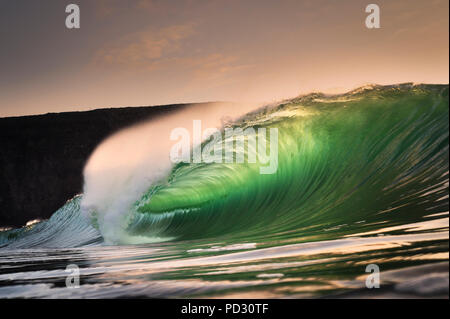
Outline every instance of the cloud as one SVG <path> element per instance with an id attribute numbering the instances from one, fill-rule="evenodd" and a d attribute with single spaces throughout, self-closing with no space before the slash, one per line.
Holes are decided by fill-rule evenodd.
<path id="1" fill-rule="evenodd" d="M 194 30 L 193 25 L 176 25 L 160 29 L 150 28 L 146 30 L 130 34 L 121 39 L 116 43 L 109 44 L 97 51 L 94 57 L 94 63 L 102 65 L 119 65 L 137 67 L 148 67 L 163 58 L 165 58 L 179 51 L 181 47 L 182 41 L 188 38 L 194 34 Z"/>
<path id="2" fill-rule="evenodd" d="M 180 62 L 186 66 L 190 67 L 194 69 L 194 75 L 198 78 L 203 78 L 216 79 L 224 75 L 253 67 L 251 64 L 246 64 L 240 63 L 239 59 L 237 56 L 222 54 L 224 53 L 212 53 L 205 56 L 200 56 L 187 59 L 184 59 Z"/>
<path id="3" fill-rule="evenodd" d="M 120 68 L 124 71 L 133 73 L 144 72 L 149 72 L 159 70 L 176 70 L 185 72 L 193 80 L 206 79 L 211 81 L 253 66 L 240 62 L 240 58 L 235 54 L 234 55 L 216 51 L 208 52 L 201 51 L 187 53 L 186 44 L 195 33 L 194 24 L 176 25 L 159 29 L 151 28 L 144 31 L 133 33 L 125 36 L 117 42 L 108 44 L 96 52 L 93 61 L 95 66 L 99 66 Z"/>
<path id="4" fill-rule="evenodd" d="M 165 12 L 169 9 L 175 7 L 166 3 L 166 1 L 146 0 L 131 0 L 127 1 L 117 0 L 94 0 L 91 4 L 94 8 L 96 16 L 99 18 L 108 18 L 112 16 L 116 16 L 124 13 L 124 11 L 132 12 L 136 13 L 140 11 L 144 10 L 148 12 Z"/>

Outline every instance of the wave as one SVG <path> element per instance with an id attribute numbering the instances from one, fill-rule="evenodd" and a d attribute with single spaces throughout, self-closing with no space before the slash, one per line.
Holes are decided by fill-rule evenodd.
<path id="1" fill-rule="evenodd" d="M 100 233 L 92 224 L 90 219 L 83 215 L 80 206 L 82 197 L 79 195 L 68 201 L 63 207 L 54 213 L 50 219 L 22 227 L 18 229 L 13 229 L 0 232 L 0 247 L 15 248 L 24 248 L 43 247 L 62 248 L 94 245 L 104 242 Z"/>
<path id="2" fill-rule="evenodd" d="M 129 244 L 169 240 L 235 238 L 242 242 L 262 239 L 275 241 L 301 237 L 305 241 L 339 238 L 352 234 L 368 232 L 384 227 L 392 227 L 418 222 L 425 216 L 436 216 L 448 210 L 449 117 L 448 108 L 448 85 L 416 85 L 408 83 L 388 86 L 366 86 L 345 94 L 332 96 L 316 93 L 292 99 L 258 109 L 223 125 L 222 132 L 228 128 L 254 128 L 259 139 L 261 133 L 257 128 L 276 128 L 278 132 L 278 168 L 274 174 L 260 174 L 261 163 L 189 163 L 167 164 L 167 153 L 157 161 L 137 161 L 132 170 L 128 168 L 123 180 L 132 186 L 139 179 L 139 187 L 125 187 L 111 179 L 100 187 L 105 196 L 94 196 L 92 187 L 85 187 L 84 194 L 70 201 L 47 221 L 23 229 L 0 232 L 0 245 L 27 247 L 40 246 L 72 247 L 102 243 Z M 235 150 L 233 156 L 252 157 L 256 151 L 252 146 L 241 150 Z M 154 178 L 139 178 L 159 167 L 163 167 Z M 106 174 L 111 178 L 124 167 L 112 167 Z M 170 127 L 170 119 L 163 119 L 159 126 Z M 222 149 L 227 141 L 218 141 L 216 146 Z M 204 140 L 198 147 L 204 146 L 212 140 Z M 121 194 L 128 199 L 121 202 Z"/>

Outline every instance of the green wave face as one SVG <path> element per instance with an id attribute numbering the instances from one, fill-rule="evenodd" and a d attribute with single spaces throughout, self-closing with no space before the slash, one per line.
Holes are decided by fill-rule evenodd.
<path id="1" fill-rule="evenodd" d="M 181 239 L 218 237 L 237 238 L 263 237 L 272 239 L 331 236 L 332 232 L 323 235 L 323 230 L 334 227 L 343 235 L 342 225 L 347 225 L 345 233 L 368 231 L 382 225 L 393 226 L 421 220 L 423 215 L 448 211 L 448 85 L 420 85 L 405 84 L 393 86 L 375 86 L 362 88 L 344 95 L 330 97 L 320 94 L 314 94 L 287 101 L 275 107 L 267 107 L 242 118 L 230 127 L 278 129 L 278 168 L 275 174 L 260 174 L 261 163 L 209 163 L 192 164 L 181 163 L 175 166 L 166 181 L 152 187 L 135 205 L 131 213 L 127 230 L 131 235 L 162 236 Z M 256 149 L 245 147 L 246 159 Z"/>

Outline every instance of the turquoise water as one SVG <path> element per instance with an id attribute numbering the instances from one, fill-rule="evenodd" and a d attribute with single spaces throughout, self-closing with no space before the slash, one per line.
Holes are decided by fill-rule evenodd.
<path id="1" fill-rule="evenodd" d="M 260 163 L 183 163 L 173 166 L 165 178 L 148 186 L 145 194 L 137 194 L 134 203 L 124 210 L 121 230 L 125 235 L 105 244 L 103 237 L 102 215 L 94 210 L 85 212 L 81 206 L 84 194 L 72 199 L 48 220 L 24 228 L 0 232 L 0 297 L 201 297 L 233 297 L 266 298 L 339 296 L 384 297 L 448 297 L 448 206 L 449 120 L 448 85 L 421 85 L 403 84 L 390 86 L 369 86 L 341 95 L 312 94 L 256 110 L 227 125 L 233 128 L 278 128 L 278 168 L 275 174 L 259 174 Z M 69 263 L 80 266 L 81 286 L 78 290 L 65 288 L 65 268 Z M 365 267 L 377 263 L 381 272 L 381 289 L 367 289 Z M 244 157 L 251 156 L 254 149 L 246 147 Z"/>

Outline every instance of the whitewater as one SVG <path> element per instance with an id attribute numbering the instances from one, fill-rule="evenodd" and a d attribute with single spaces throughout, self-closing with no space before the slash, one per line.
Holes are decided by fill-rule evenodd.
<path id="1" fill-rule="evenodd" d="M 206 110 L 199 105 L 118 132 L 99 145 L 85 165 L 83 193 L 67 201 L 50 219 L 19 228 L 0 231 L 0 298 L 18 297 L 43 298 L 191 297 L 248 298 L 373 297 L 448 297 L 449 225 L 448 221 L 449 135 L 449 86 L 406 83 L 386 86 L 370 85 L 339 95 L 311 94 L 264 106 L 216 103 Z M 171 130 L 176 127 L 192 128 L 192 121 L 200 119 L 205 127 L 216 127 L 223 132 L 228 128 L 277 129 L 277 171 L 273 174 L 260 174 L 261 162 L 225 163 L 186 162 L 174 163 L 170 160 Z M 368 264 L 377 264 L 381 272 L 381 289 L 368 289 L 365 284 Z M 80 269 L 80 289 L 65 288 L 66 266 L 75 263 Z M 250 146 L 240 150 L 236 149 L 233 156 L 247 158 L 255 155 L 256 149 Z M 212 141 L 206 137 L 194 140 L 191 155 Z M 219 141 L 216 146 L 221 149 L 226 141 Z"/>

